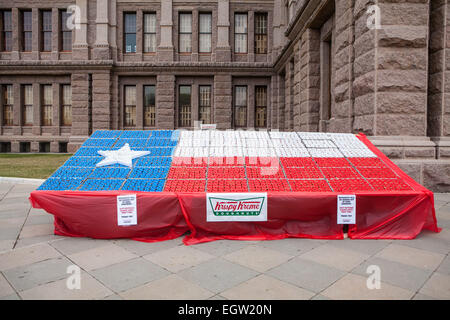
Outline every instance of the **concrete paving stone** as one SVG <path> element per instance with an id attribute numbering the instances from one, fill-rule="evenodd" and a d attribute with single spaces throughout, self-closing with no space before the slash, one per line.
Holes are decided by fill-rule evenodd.
<path id="1" fill-rule="evenodd" d="M 21 196 L 17 197 L 10 197 L 8 193 L 1 201 L 0 204 L 1 210 L 4 211 L 8 209 L 25 209 L 29 210 L 31 207 L 31 205 L 26 197 Z"/>
<path id="2" fill-rule="evenodd" d="M 0 219 L 20 218 L 22 218 L 25 220 L 26 216 L 27 217 L 29 209 L 27 208 L 18 208 L 14 209 L 10 209 L 2 211 L 0 211 Z M 1 209 L 1 205 L 0 203 L 0 207 Z"/>
<path id="3" fill-rule="evenodd" d="M 12 294 L 7 296 L 1 297 L 0 296 L 0 300 L 21 300 L 21 298 L 15 293 Z"/>
<path id="4" fill-rule="evenodd" d="M 450 251 L 450 230 L 446 229 L 442 229 L 440 233 L 436 233 L 426 230 L 421 232 L 415 239 L 409 240 L 399 240 L 394 243 L 402 245 L 433 252 L 444 254 L 448 254 Z"/>
<path id="5" fill-rule="evenodd" d="M 450 256 L 448 255 L 447 255 L 440 265 L 436 271 L 442 274 L 450 275 Z"/>
<path id="6" fill-rule="evenodd" d="M 239 264 L 257 271 L 260 272 L 264 272 L 281 264 L 292 258 L 292 256 L 269 249 L 261 247 L 258 245 L 252 245 L 226 255 L 223 258 L 235 263 Z"/>
<path id="7" fill-rule="evenodd" d="M 304 253 L 323 244 L 323 242 L 311 239 L 295 238 L 286 238 L 288 239 L 273 240 L 261 241 L 259 245 L 260 246 L 280 252 L 284 253 L 291 256 L 296 256 L 302 253 Z"/>
<path id="8" fill-rule="evenodd" d="M 26 219 L 24 218 L 26 217 L 20 217 L 16 218 L 8 218 L 0 219 L 0 233 L 3 228 L 16 227 L 22 227 Z"/>
<path id="9" fill-rule="evenodd" d="M 6 251 L 8 251 L 13 248 L 16 241 L 14 240 L 0 240 L 0 253 L 2 253 Z"/>
<path id="10" fill-rule="evenodd" d="M 442 254 L 427 251 L 410 247 L 411 246 L 398 245 L 394 243 L 388 246 L 384 249 L 376 254 L 377 257 L 413 266 L 424 269 L 431 270 L 435 270 L 443 260 L 445 256 Z"/>
<path id="11" fill-rule="evenodd" d="M 172 248 L 164 250 L 159 251 L 142 257 L 170 271 L 175 273 L 187 268 L 193 267 L 213 258 L 214 256 L 199 250 L 186 246 L 177 246 Z"/>
<path id="12" fill-rule="evenodd" d="M 436 215 L 438 223 L 439 223 L 439 220 L 443 218 L 444 219 L 450 219 L 450 207 L 448 204 L 443 206 L 438 209 L 436 209 Z"/>
<path id="13" fill-rule="evenodd" d="M 308 290 L 316 293 L 320 292 L 345 275 L 346 272 L 312 261 L 303 259 L 301 257 L 297 257 L 267 272 L 267 274 L 278 279 Z"/>
<path id="14" fill-rule="evenodd" d="M 39 183 L 35 184 L 17 183 L 18 184 L 14 184 L 11 190 L 11 192 L 31 192 L 37 189 L 37 188 L 40 184 Z"/>
<path id="15" fill-rule="evenodd" d="M 48 213 L 44 210 L 43 209 L 39 209 L 31 208 L 29 212 L 29 216 L 31 217 L 40 216 L 48 216 L 52 217 L 54 216 Z"/>
<path id="16" fill-rule="evenodd" d="M 139 256 L 143 256 L 163 250 L 172 248 L 181 245 L 183 245 L 182 241 L 182 237 L 181 237 L 171 240 L 150 243 L 128 239 L 120 239 L 112 241 L 117 245 Z"/>
<path id="17" fill-rule="evenodd" d="M 23 227 L 20 233 L 19 239 L 31 238 L 34 237 L 54 234 L 54 227 L 53 223 L 51 224 L 47 224 L 27 225 L 23 226 Z"/>
<path id="18" fill-rule="evenodd" d="M 95 270 L 91 272 L 93 276 L 115 292 L 119 292 L 127 290 L 164 277 L 170 274 L 169 272 L 154 264 L 142 258 L 138 258 L 126 261 Z"/>
<path id="19" fill-rule="evenodd" d="M 48 259 L 59 257 L 61 255 L 52 247 L 46 243 L 42 243 L 34 245 L 5 252 L 0 255 L 0 271 L 8 270 L 14 268 L 21 266 L 27 265 Z"/>
<path id="20" fill-rule="evenodd" d="M 312 298 L 310 299 L 313 300 L 331 300 L 331 299 L 327 297 L 320 294 L 318 294 Z"/>
<path id="21" fill-rule="evenodd" d="M 20 239 L 16 242 L 15 247 L 15 248 L 19 248 L 32 245 L 39 243 L 51 243 L 51 242 L 60 240 L 64 236 L 52 235 L 47 235 L 39 236 L 28 238 Z"/>
<path id="22" fill-rule="evenodd" d="M 3 297 L 8 296 L 15 293 L 14 289 L 13 288 L 9 283 L 2 273 L 0 273 L 0 298 Z"/>
<path id="23" fill-rule="evenodd" d="M 295 300 L 303 300 L 312 298 L 315 294 L 308 291 L 294 286 L 266 275 L 260 275 L 237 286 L 222 292 L 221 295 L 228 299 L 245 300 L 251 299 L 258 300 L 271 300 L 269 299 L 278 300 L 284 299 Z"/>
<path id="24" fill-rule="evenodd" d="M 80 289 L 69 289 L 67 285 L 69 278 L 63 279 L 45 284 L 20 292 L 19 293 L 20 297 L 25 300 L 81 300 L 102 299 L 113 294 L 114 293 L 99 282 L 86 272 L 81 272 L 80 277 Z"/>
<path id="25" fill-rule="evenodd" d="M 70 259 L 85 270 L 89 271 L 101 268 L 121 262 L 129 260 L 137 257 L 136 255 L 114 244 L 106 242 L 106 244 L 102 246 L 91 249 L 68 255 L 69 260 Z"/>
<path id="26" fill-rule="evenodd" d="M 105 245 L 106 242 L 104 240 L 100 240 L 88 238 L 70 237 L 62 237 L 61 240 L 51 242 L 51 246 L 65 255 L 69 255 L 73 254 Z"/>
<path id="27" fill-rule="evenodd" d="M 380 251 L 391 243 L 391 240 L 383 240 L 361 239 L 350 239 L 349 238 L 342 240 L 337 240 L 329 241 L 328 244 L 334 247 L 350 250 L 356 251 L 365 254 L 369 255 L 373 255 Z"/>
<path id="28" fill-rule="evenodd" d="M 355 267 L 360 264 L 370 256 L 368 255 L 357 251 L 338 248 L 329 244 L 325 244 L 314 249 L 304 254 L 300 255 L 301 258 L 312 261 L 345 271 L 350 271 Z"/>
<path id="29" fill-rule="evenodd" d="M 214 293 L 218 293 L 237 285 L 249 279 L 258 275 L 258 273 L 253 270 L 246 268 L 242 266 L 228 261 L 221 258 L 215 258 L 192 268 L 182 271 L 177 275 Z"/>
<path id="30" fill-rule="evenodd" d="M 49 224 L 53 224 L 54 222 L 54 216 L 50 214 L 40 215 L 35 215 L 30 212 L 26 220 L 25 224 L 26 226 L 31 225 Z"/>
<path id="31" fill-rule="evenodd" d="M 437 201 L 450 202 L 450 194 L 446 193 L 434 193 L 434 200 Z"/>
<path id="32" fill-rule="evenodd" d="M 437 222 L 438 223 L 438 227 L 443 228 L 450 229 L 450 219 L 440 218 L 439 218 Z"/>
<path id="33" fill-rule="evenodd" d="M 118 296 L 120 295 L 114 294 L 109 296 L 108 296 L 103 299 L 104 300 L 123 300 L 122 297 Z"/>
<path id="34" fill-rule="evenodd" d="M 140 299 L 147 300 L 159 300 L 163 299 L 178 300 L 205 300 L 215 295 L 213 293 L 174 274 L 173 274 L 166 277 L 146 284 L 142 286 L 125 291 L 119 294 L 123 299 L 132 300 Z"/>
<path id="35" fill-rule="evenodd" d="M 239 250 L 248 246 L 254 244 L 254 242 L 234 240 L 216 240 L 218 241 L 213 241 L 197 244 L 194 246 L 195 248 L 208 253 L 215 256 L 220 257 L 235 251 Z"/>
<path id="36" fill-rule="evenodd" d="M 369 289 L 367 286 L 367 277 L 363 277 L 355 274 L 348 274 L 326 289 L 321 294 L 331 299 L 338 300 L 401 300 L 412 299 L 414 292 L 381 282 L 380 289 Z"/>
<path id="37" fill-rule="evenodd" d="M 226 298 L 220 295 L 216 295 L 212 297 L 207 300 L 227 300 Z"/>
<path id="38" fill-rule="evenodd" d="M 435 272 L 431 277 L 420 290 L 419 293 L 438 299 L 449 300 L 450 298 L 450 276 L 442 274 Z"/>
<path id="39" fill-rule="evenodd" d="M 30 193 L 24 192 L 13 192 L 11 191 L 4 196 L 2 200 L 4 201 L 7 200 L 16 200 L 21 203 L 28 203 L 29 201 L 28 197 L 30 196 Z"/>
<path id="40" fill-rule="evenodd" d="M 416 292 L 428 279 L 432 272 L 431 270 L 422 269 L 412 266 L 376 257 L 373 257 L 364 262 L 364 263 L 356 268 L 351 272 L 363 276 L 368 277 L 367 268 L 372 265 L 378 266 L 380 270 L 381 281 L 392 285 Z"/>
<path id="41" fill-rule="evenodd" d="M 21 291 L 29 289 L 39 285 L 69 277 L 68 276 L 67 267 L 74 264 L 65 257 L 59 257 L 38 262 L 32 264 L 11 269 L 4 271 L 4 275 L 9 282 L 17 291 Z"/>
<path id="42" fill-rule="evenodd" d="M 417 293 L 413 298 L 412 300 L 436 300 L 435 298 L 424 295 L 420 293 Z"/>
<path id="43" fill-rule="evenodd" d="M 17 226 L 13 227 L 6 227 L 0 228 L 0 240 L 16 240 L 18 237 L 21 230 L 21 226 Z"/>

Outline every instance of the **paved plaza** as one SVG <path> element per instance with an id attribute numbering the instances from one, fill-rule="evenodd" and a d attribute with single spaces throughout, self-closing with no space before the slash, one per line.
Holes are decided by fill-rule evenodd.
<path id="1" fill-rule="evenodd" d="M 217 241 L 186 247 L 180 239 L 155 243 L 146 243 L 123 239 L 115 240 L 100 240 L 62 237 L 53 235 L 53 217 L 42 210 L 32 209 L 27 197 L 39 184 L 15 184 L 8 182 L 0 182 L 0 299 L 450 299 L 450 194 L 435 194 L 435 202 L 438 224 L 442 229 L 441 233 L 422 232 L 415 240 L 328 240 L 290 239 L 270 241 Z M 367 283 L 369 266 L 376 266 L 380 270 L 381 284 L 379 289 L 369 289 Z M 77 283 L 73 282 L 74 270 L 80 270 L 80 288 L 68 288 Z"/>

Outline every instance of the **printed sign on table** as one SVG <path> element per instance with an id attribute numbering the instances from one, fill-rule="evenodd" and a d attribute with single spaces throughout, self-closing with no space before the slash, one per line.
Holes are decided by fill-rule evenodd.
<path id="1" fill-rule="evenodd" d="M 207 207 L 207 222 L 221 222 L 240 221 L 244 222 L 249 221 L 267 221 L 267 193 L 207 193 L 206 197 Z"/>
<path id="2" fill-rule="evenodd" d="M 356 206 L 356 196 L 354 195 L 338 195 L 337 198 L 338 203 L 337 206 L 338 211 L 337 214 L 337 224 L 355 224 Z"/>
<path id="3" fill-rule="evenodd" d="M 136 198 L 136 194 L 130 194 L 128 195 L 121 195 L 117 196 L 117 204 L 118 226 L 124 226 L 137 225 L 137 215 Z"/>

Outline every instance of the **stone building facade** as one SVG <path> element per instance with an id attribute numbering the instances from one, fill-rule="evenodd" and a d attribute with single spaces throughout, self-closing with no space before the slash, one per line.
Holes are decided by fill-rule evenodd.
<path id="1" fill-rule="evenodd" d="M 193 0 L 45 0 L 40 1 L 6 0 L 0 2 L 0 152 L 73 152 L 96 129 L 192 128 L 196 121 L 215 123 L 219 129 L 247 128 L 333 132 L 363 132 L 384 152 L 417 181 L 436 191 L 450 191 L 450 8 L 449 0 Z"/>

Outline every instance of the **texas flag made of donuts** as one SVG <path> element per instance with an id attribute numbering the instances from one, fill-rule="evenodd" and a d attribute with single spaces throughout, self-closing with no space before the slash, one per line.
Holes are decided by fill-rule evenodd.
<path id="1" fill-rule="evenodd" d="M 55 234 L 107 238 L 127 237 L 145 241 L 155 241 L 169 239 L 188 233 L 185 239 L 186 244 L 219 239 L 276 239 L 288 237 L 339 239 L 343 237 L 342 225 L 337 223 L 337 194 L 356 195 L 356 222 L 349 226 L 349 238 L 390 238 L 409 239 L 414 237 L 423 229 L 438 231 L 435 217 L 432 193 L 408 176 L 386 157 L 362 134 L 264 131 L 176 130 L 98 130 L 72 156 L 30 196 L 33 206 L 44 209 L 55 216 Z M 208 204 L 223 198 L 229 206 L 257 206 L 255 200 L 241 202 L 240 199 L 262 199 L 266 207 L 265 218 L 241 220 L 225 217 L 216 220 L 207 219 Z M 132 193 L 137 197 L 137 225 L 124 227 L 117 224 L 117 196 Z M 221 198 L 220 193 L 236 195 Z"/>

